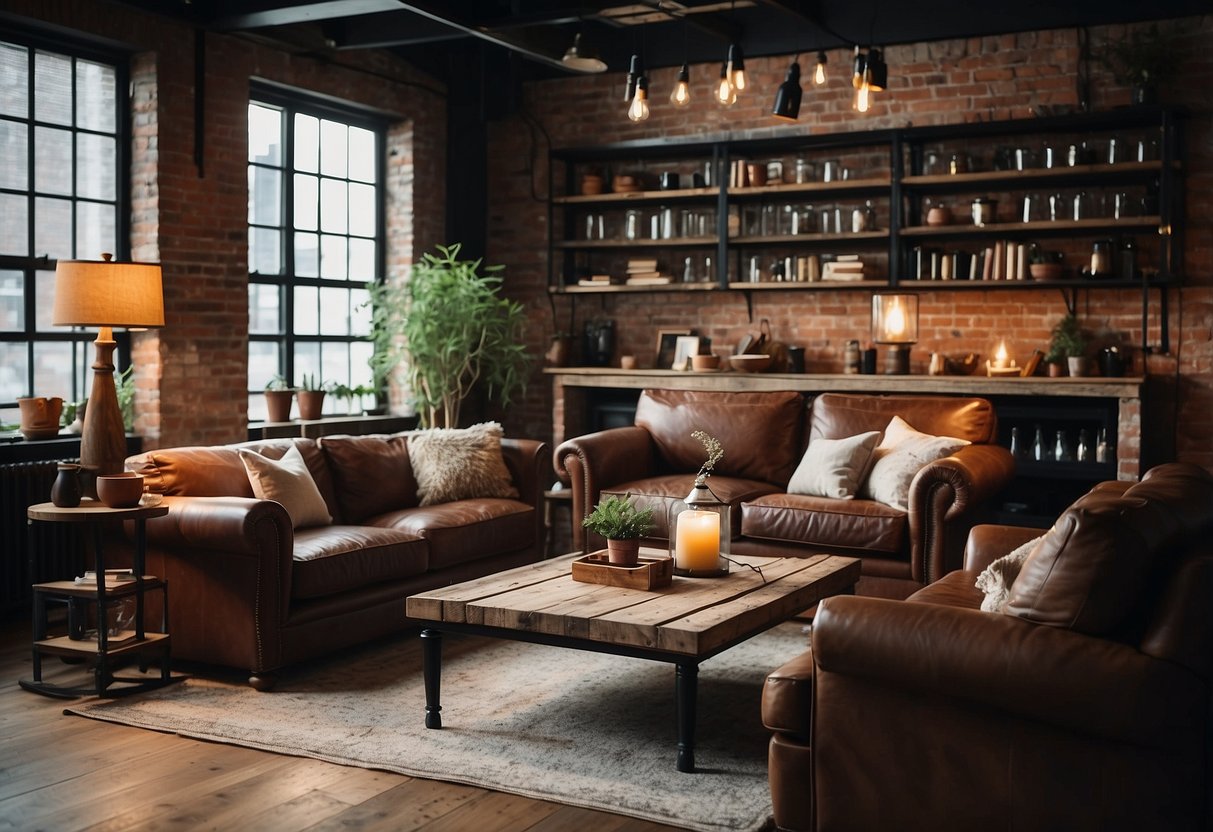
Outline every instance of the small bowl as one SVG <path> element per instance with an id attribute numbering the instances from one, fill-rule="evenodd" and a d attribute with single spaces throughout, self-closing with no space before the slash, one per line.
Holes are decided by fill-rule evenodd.
<path id="1" fill-rule="evenodd" d="M 717 370 L 719 366 L 719 356 L 712 354 L 691 355 L 692 370 L 701 372 Z"/>
<path id="2" fill-rule="evenodd" d="M 734 355 L 729 357 L 730 364 L 734 370 L 741 372 L 762 372 L 770 366 L 771 362 L 771 356 L 763 354 L 746 354 L 744 355 Z"/>
<path id="3" fill-rule="evenodd" d="M 96 486 L 99 499 L 107 506 L 111 508 L 128 508 L 137 506 L 142 496 L 144 476 L 130 471 L 112 475 L 99 475 L 96 479 Z"/>
<path id="4" fill-rule="evenodd" d="M 1028 265 L 1032 280 L 1049 281 L 1061 279 L 1063 272 L 1063 266 L 1059 263 L 1033 263 Z"/>

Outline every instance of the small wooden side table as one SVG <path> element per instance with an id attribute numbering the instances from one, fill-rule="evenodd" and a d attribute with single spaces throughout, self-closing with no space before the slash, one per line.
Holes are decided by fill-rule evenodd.
<path id="1" fill-rule="evenodd" d="M 181 680 L 170 673 L 170 638 L 167 632 L 168 586 L 164 579 L 145 574 L 146 519 L 168 514 L 167 505 L 119 509 L 109 508 L 99 501 L 85 499 L 77 508 L 62 508 L 48 502 L 30 506 L 27 510 L 28 522 L 85 523 L 91 526 L 97 580 L 95 584 L 80 584 L 69 580 L 33 584 L 33 607 L 32 680 L 19 680 L 22 688 L 50 696 L 73 698 L 85 695 L 116 696 L 155 688 Z M 107 584 L 102 528 L 106 522 L 134 520 L 135 544 L 132 581 Z M 94 682 L 92 686 L 68 687 L 42 681 L 42 659 L 49 655 L 88 661 L 93 665 Z M 135 604 L 134 631 L 110 637 L 107 611 L 110 601 L 133 597 Z M 96 640 L 80 638 L 70 624 L 76 609 L 95 604 L 97 624 Z M 67 602 L 69 609 L 69 633 L 50 637 L 46 606 L 49 600 Z M 145 594 L 157 590 L 162 593 L 162 633 L 145 632 Z M 159 663 L 160 676 L 150 678 L 125 678 L 114 675 L 116 668 L 136 660 L 144 671 L 151 656 Z M 35 539 L 30 535 L 31 575 L 37 555 Z M 110 688 L 116 682 L 123 683 L 120 687 Z"/>

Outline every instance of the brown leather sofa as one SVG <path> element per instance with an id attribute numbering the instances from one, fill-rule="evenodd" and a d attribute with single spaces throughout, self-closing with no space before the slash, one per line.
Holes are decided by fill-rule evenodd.
<path id="1" fill-rule="evenodd" d="M 738 554 L 779 555 L 827 552 L 863 557 L 858 593 L 902 598 L 959 566 L 967 530 L 982 518 L 982 506 L 1010 480 L 1015 466 L 1009 451 L 993 443 L 997 435 L 997 417 L 988 400 L 968 397 L 820 394 L 807 406 L 803 395 L 793 392 L 724 392 L 645 390 L 639 399 L 634 426 L 611 429 L 567 440 L 555 452 L 556 473 L 571 487 L 574 546 L 583 551 L 602 546 L 600 540 L 582 532 L 581 521 L 604 494 L 629 494 L 639 503 L 653 506 L 657 526 L 649 545 L 668 546 L 666 515 L 671 504 L 686 497 L 706 453 L 691 433 L 699 428 L 718 438 L 726 453 L 708 482 L 715 495 L 732 506 L 732 551 Z M 894 415 L 899 415 L 920 432 L 966 439 L 973 443 L 924 467 L 912 482 L 906 511 L 868 499 L 844 499 L 787 494 L 785 489 L 809 443 L 818 439 L 839 439 L 886 428 Z"/>
<path id="2" fill-rule="evenodd" d="M 1039 531 L 999 526 L 977 526 L 968 540 L 965 567 L 902 601 L 838 596 L 821 602 L 813 625 L 811 650 L 770 674 L 764 689 L 761 717 L 770 730 L 769 771 L 776 824 L 789 830 L 958 829 L 1075 830 L 1209 830 L 1213 817 L 1213 742 L 1213 476 L 1195 465 L 1175 463 L 1155 467 L 1139 483 L 1105 482 L 1071 505 L 1027 558 L 1001 612 L 981 612 L 983 593 L 973 586 L 982 569 Z"/>
<path id="3" fill-rule="evenodd" d="M 126 468 L 143 473 L 151 490 L 164 494 L 169 514 L 147 522 L 147 563 L 150 573 L 169 579 L 169 624 L 174 658 L 248 669 L 253 687 L 271 688 L 275 669 L 407 627 L 403 600 L 410 594 L 534 562 L 543 553 L 542 488 L 550 458 L 545 442 L 503 438 L 501 451 L 519 497 L 471 499 L 420 507 L 405 434 L 267 440 L 226 446 L 161 449 L 129 457 Z M 298 447 L 333 519 L 333 524 L 294 530 L 288 513 L 279 502 L 255 499 L 238 449 L 247 448 L 277 459 L 293 444 Z"/>

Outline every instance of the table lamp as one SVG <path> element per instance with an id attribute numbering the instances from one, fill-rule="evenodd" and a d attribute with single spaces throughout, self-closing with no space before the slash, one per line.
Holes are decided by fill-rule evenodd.
<path id="1" fill-rule="evenodd" d="M 94 375 L 86 409 L 81 441 L 81 465 L 93 475 L 121 473 L 126 453 L 125 429 L 118 402 L 114 374 L 113 354 L 116 347 L 112 332 L 113 327 L 143 328 L 164 326 L 161 267 L 157 264 L 113 262 L 111 254 L 102 254 L 103 261 L 61 260 L 57 264 L 52 324 L 64 326 L 98 326 L 99 333 L 95 341 Z"/>
<path id="2" fill-rule="evenodd" d="M 918 296 L 909 294 L 874 294 L 872 302 L 872 324 L 873 340 L 878 344 L 889 345 L 885 360 L 885 374 L 910 374 L 909 347 L 918 341 Z"/>

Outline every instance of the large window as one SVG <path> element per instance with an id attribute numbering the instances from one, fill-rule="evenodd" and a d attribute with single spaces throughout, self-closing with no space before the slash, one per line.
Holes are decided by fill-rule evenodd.
<path id="1" fill-rule="evenodd" d="M 91 382 L 92 342 L 96 332 L 51 325 L 56 261 L 62 258 L 98 260 L 103 251 L 127 256 L 126 130 L 125 77 L 119 64 L 89 52 L 8 36 L 0 38 L 0 421 L 9 426 L 17 422 L 16 398 L 31 395 L 59 396 L 70 402 L 84 398 Z M 120 367 L 129 361 L 123 343 L 116 358 Z"/>
<path id="2" fill-rule="evenodd" d="M 380 278 L 383 251 L 381 129 L 375 122 L 308 102 L 265 93 L 256 95 L 248 110 L 249 162 L 249 420 L 265 419 L 264 387 L 276 374 L 301 387 L 306 377 L 333 386 L 370 388 L 372 376 L 368 361 L 372 353 L 367 284 Z M 362 402 L 326 396 L 325 413 L 344 413 Z"/>

